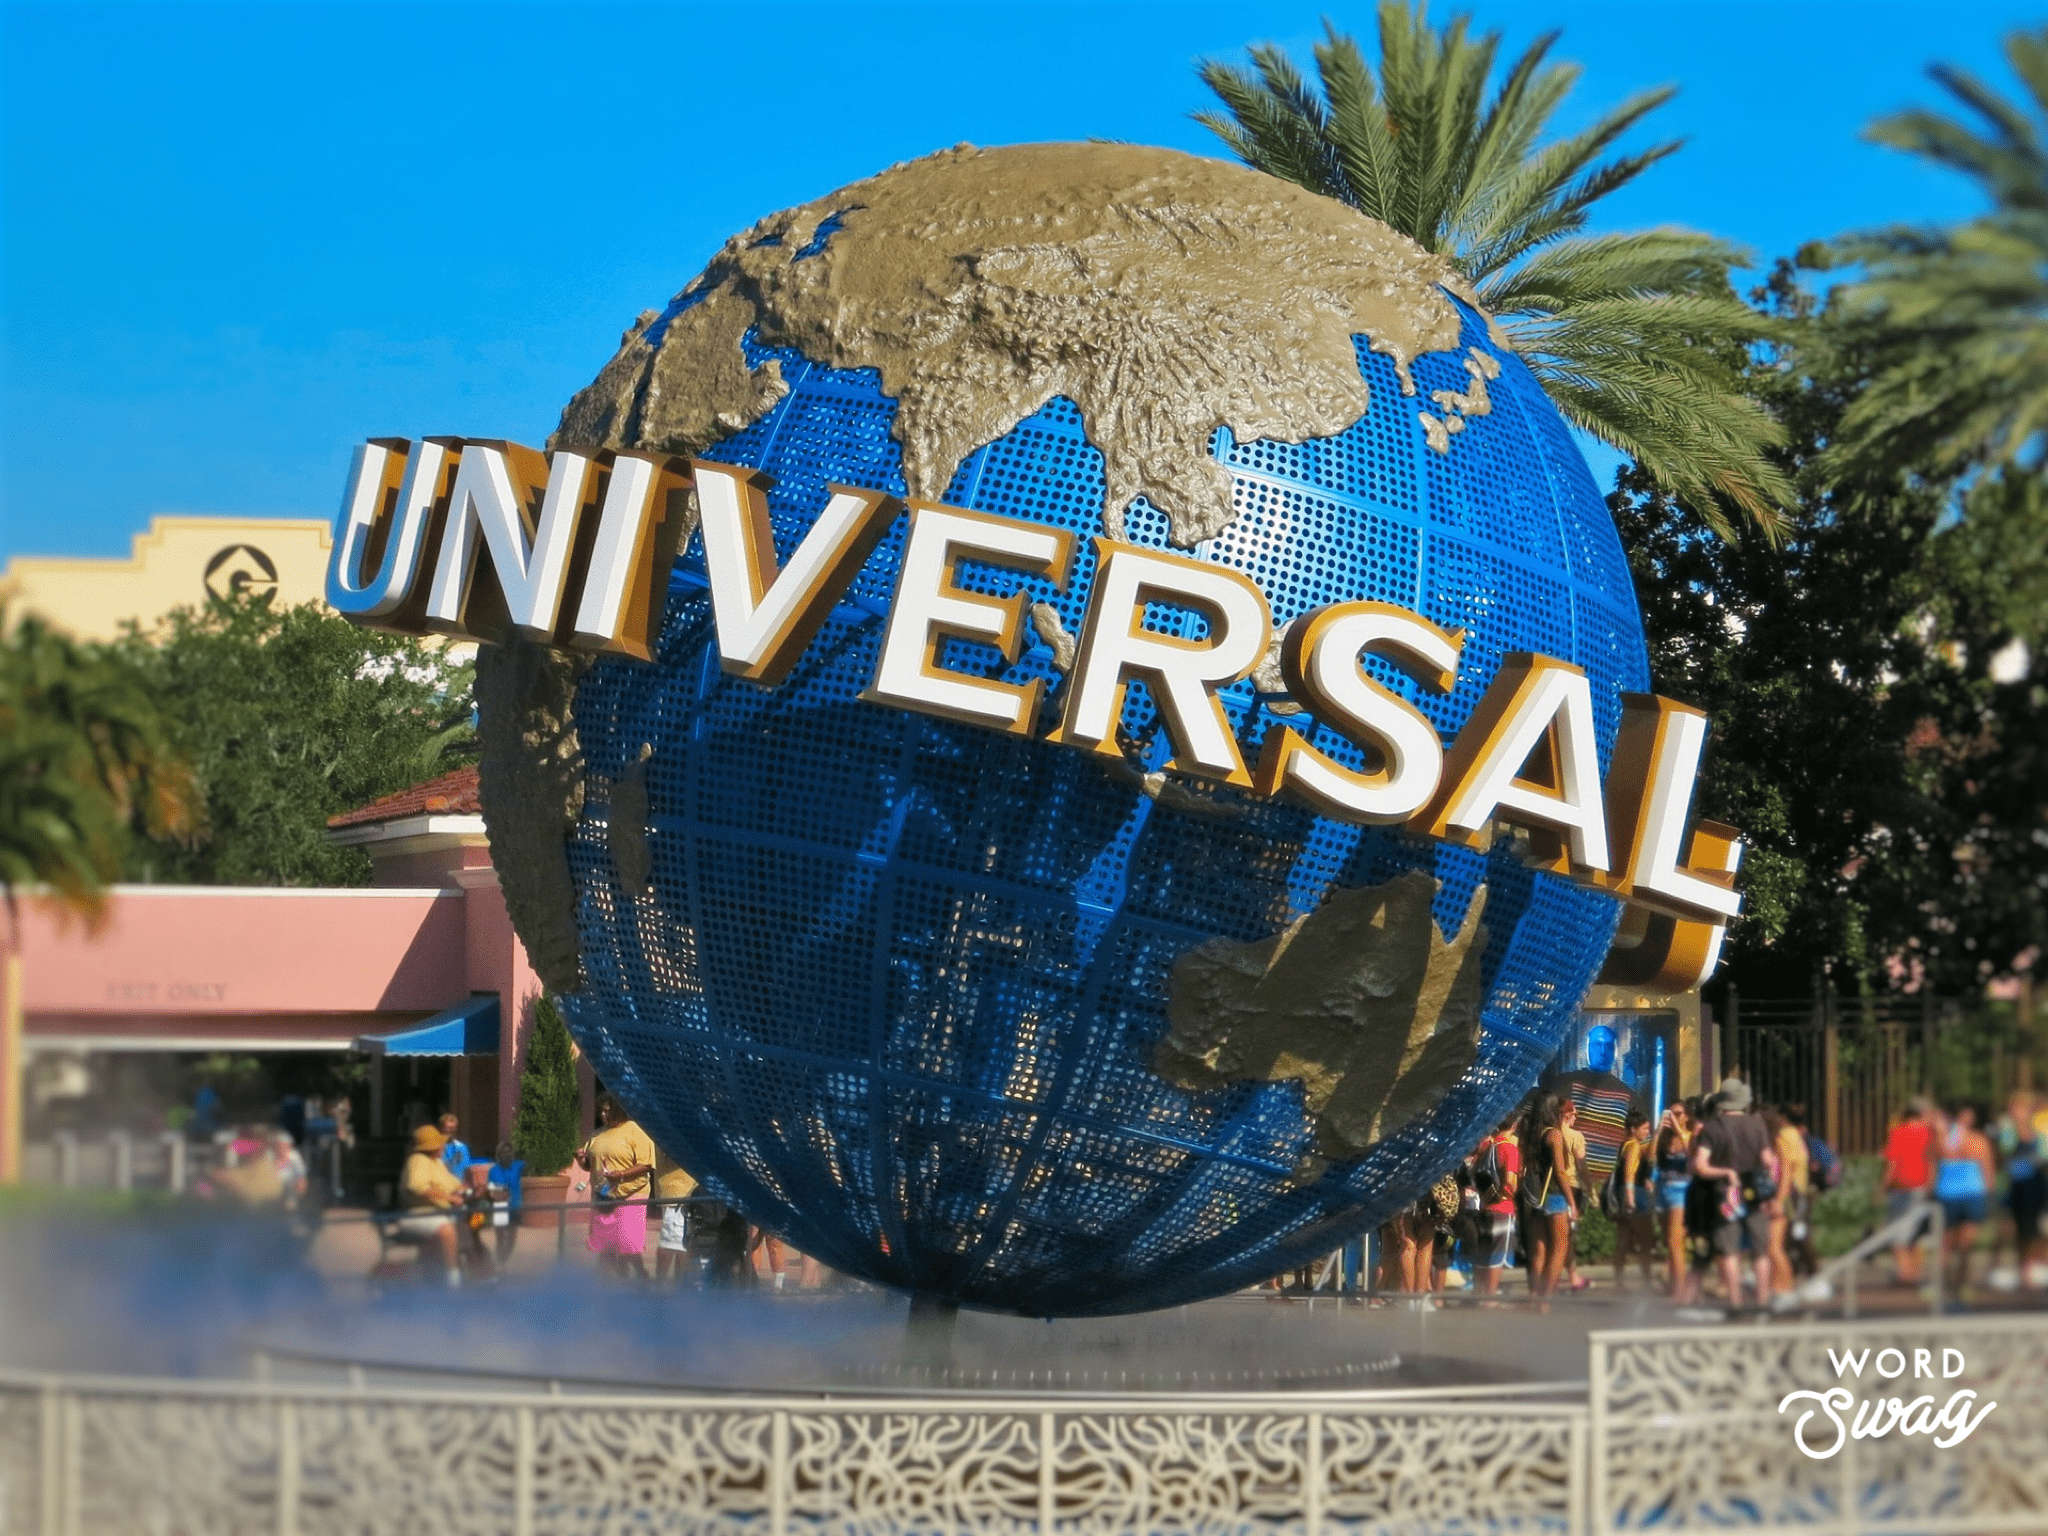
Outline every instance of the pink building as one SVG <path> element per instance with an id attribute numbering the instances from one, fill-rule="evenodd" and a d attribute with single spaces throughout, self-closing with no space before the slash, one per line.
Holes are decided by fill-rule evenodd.
<path id="1" fill-rule="evenodd" d="M 0 1096 L 0 1144 L 34 1113 L 38 1068 L 61 1062 L 104 1076 L 175 1053 L 220 1053 L 274 1060 L 282 1053 L 364 1051 L 370 1058 L 367 1103 L 358 1101 L 358 1128 L 373 1138 L 402 1135 L 413 1117 L 452 1108 L 471 1147 L 486 1157 L 512 1123 L 522 1046 L 540 987 L 506 913 L 478 806 L 476 769 L 468 767 L 333 819 L 332 836 L 364 849 L 375 863 L 374 884 L 358 889 L 115 886 L 96 931 L 47 898 L 21 902 L 16 959 L 19 1061 L 0 1064 L 11 1086 L 28 1076 L 30 1103 L 11 1106 Z"/>

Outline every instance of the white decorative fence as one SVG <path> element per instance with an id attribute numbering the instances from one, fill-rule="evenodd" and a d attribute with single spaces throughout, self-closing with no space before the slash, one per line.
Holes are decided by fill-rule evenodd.
<path id="1" fill-rule="evenodd" d="M 1108 1399 L 629 1397 L 333 1388 L 0 1374 L 0 1536 L 398 1536 L 599 1536 L 694 1532 L 999 1533 L 1438 1533 L 1734 1530 L 1818 1532 L 2048 1532 L 2048 1318 L 1614 1332 L 1593 1336 L 1589 1402 L 1517 1402 L 1504 1395 L 1381 1397 L 1288 1394 Z M 1964 1442 L 1942 1450 L 1923 1437 L 1854 1440 L 1825 1461 L 1798 1452 L 1783 1394 L 1838 1385 L 1827 1350 L 1870 1353 L 1855 1396 L 1910 1395 L 1915 1383 L 1873 1375 L 1880 1350 L 1961 1350 L 1963 1374 L 1925 1386 L 1939 1403 L 1961 1386 L 1999 1404 Z M 1817 1419 L 1807 1439 L 1821 1449 L 1835 1436 Z"/>
<path id="2" fill-rule="evenodd" d="M 1993 1533 L 2048 1531 L 2048 1316 L 2014 1315 L 1595 1333 L 1589 1372 L 1591 1529 L 1829 1533 Z M 1872 1399 L 1930 1399 L 1925 1416 L 1940 1412 L 1959 1390 L 1976 1394 L 1963 1408 L 1973 1414 L 1996 1401 L 1961 1442 L 1941 1447 L 1927 1434 L 1856 1437 L 1858 1415 Z M 1785 1402 L 1792 1392 L 1819 1393 L 1844 1388 L 1850 1400 L 1835 1407 L 1847 1434 L 1812 1396 Z M 1805 1442 L 1823 1457 L 1804 1455 L 1793 1442 L 1799 1419 L 1808 1412 Z M 1944 1349 L 1960 1355 L 1956 1374 L 1943 1378 Z M 1865 1425 L 1889 1424 L 1891 1414 L 1879 1411 Z"/>
<path id="3" fill-rule="evenodd" d="M 99 1379 L 36 1382 L 0 1377 L 0 1532 L 63 1536 L 250 1536 L 433 1532 L 437 1536 L 683 1532 L 1044 1533 L 1567 1530 L 1583 1520 L 1584 1408 L 1458 1403 L 1372 1405 L 1306 1398 L 1171 1401 L 697 1399 L 377 1393 Z"/>

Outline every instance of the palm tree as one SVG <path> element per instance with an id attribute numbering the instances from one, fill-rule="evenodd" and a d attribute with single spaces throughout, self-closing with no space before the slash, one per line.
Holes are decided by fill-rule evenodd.
<path id="1" fill-rule="evenodd" d="M 19 888 L 46 885 L 75 908 L 91 915 L 99 910 L 102 883 L 115 865 L 117 828 L 109 799 L 89 784 L 63 772 L 51 772 L 51 763 L 66 752 L 66 745 L 47 729 L 14 730 L 10 722 L 0 722 L 0 890 L 12 916 Z"/>
<path id="2" fill-rule="evenodd" d="M 11 915 L 21 886 L 44 884 L 88 917 L 99 911 L 103 885 L 118 872 L 125 831 L 132 825 L 152 836 L 188 839 L 199 835 L 203 822 L 202 795 L 190 766 L 170 744 L 169 724 L 139 673 L 111 649 L 78 645 L 32 617 L 22 620 L 0 644 L 0 890 Z"/>
<path id="3" fill-rule="evenodd" d="M 1862 277 L 1839 290 L 1835 302 L 1843 318 L 1871 326 L 1880 339 L 1879 360 L 1870 383 L 1845 414 L 1834 459 L 1913 460 L 1924 473 L 1956 473 L 1978 468 L 2037 472 L 2044 462 L 2044 429 L 2048 429 L 2048 152 L 2042 137 L 2048 121 L 2048 29 L 2010 34 L 2004 51 L 2029 100 L 2017 107 L 1962 70 L 1938 65 L 1929 72 L 1969 111 L 1974 123 L 1919 108 L 1879 120 L 1868 132 L 1873 140 L 1970 175 L 1991 201 L 1989 212 L 1946 229 L 1896 227 L 1844 239 L 1821 253 L 1829 265 L 1862 265 Z"/>
<path id="4" fill-rule="evenodd" d="M 1248 164 L 1349 204 L 1453 262 L 1570 422 L 1626 453 L 1723 536 L 1731 534 L 1730 509 L 1773 538 L 1790 485 L 1766 454 L 1784 435 L 1743 387 L 1748 344 L 1769 332 L 1769 323 L 1735 296 L 1727 274 L 1748 259 L 1737 247 L 1698 233 L 1669 227 L 1628 234 L 1584 235 L 1590 207 L 1680 147 L 1675 141 L 1603 161 L 1609 146 L 1674 93 L 1669 87 L 1637 95 L 1578 133 L 1543 143 L 1544 129 L 1578 78 L 1577 66 L 1544 62 L 1557 34 L 1546 35 L 1510 64 L 1489 97 L 1500 34 L 1471 35 L 1466 16 L 1434 29 L 1423 1 L 1382 0 L 1378 13 L 1380 64 L 1376 73 L 1354 39 L 1331 28 L 1314 50 L 1320 89 L 1312 88 L 1284 51 L 1270 44 L 1251 49 L 1252 70 L 1206 61 L 1199 73 L 1227 109 L 1194 114 Z"/>

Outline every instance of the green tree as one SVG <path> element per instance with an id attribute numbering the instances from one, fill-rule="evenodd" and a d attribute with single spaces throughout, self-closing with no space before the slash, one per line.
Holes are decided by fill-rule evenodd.
<path id="1" fill-rule="evenodd" d="M 1543 37 L 1494 80 L 1499 34 L 1471 35 L 1467 17 L 1432 27 L 1425 5 L 1383 0 L 1378 12 L 1380 66 L 1369 65 L 1355 40 L 1331 28 L 1315 49 L 1319 89 L 1274 45 L 1253 48 L 1249 70 L 1209 60 L 1199 72 L 1226 108 L 1194 114 L 1250 165 L 1338 199 L 1395 228 L 1455 264 L 1569 421 L 1634 458 L 1656 483 L 1720 532 L 1730 531 L 1727 508 L 1773 537 L 1790 487 L 1769 452 L 1783 433 L 1744 389 L 1748 345 L 1770 328 L 1729 286 L 1729 270 L 1748 260 L 1738 247 L 1672 226 L 1627 234 L 1584 234 L 1592 206 L 1680 147 L 1675 141 L 1603 160 L 1616 141 L 1674 93 L 1668 88 L 1639 94 L 1577 133 L 1545 141 L 1545 131 L 1580 74 L 1576 66 L 1545 62 L 1557 34 Z"/>
<path id="2" fill-rule="evenodd" d="M 139 671 L 117 650 L 73 642 L 31 615 L 0 641 L 0 884 L 11 912 L 20 886 L 44 884 L 87 914 L 98 911 L 103 884 L 118 874 L 131 828 L 168 846 L 190 849 L 204 836 L 204 797 L 188 759 L 176 748 L 171 720 Z"/>
<path id="3" fill-rule="evenodd" d="M 519 1097 L 510 1139 L 530 1173 L 550 1176 L 569 1167 L 578 1147 L 579 1095 L 570 1037 L 557 1003 L 545 994 L 535 1003 L 535 1017 L 519 1082 Z"/>
<path id="4" fill-rule="evenodd" d="M 1610 501 L 1627 546 L 1648 631 L 1656 690 L 1705 708 L 1715 727 L 1699 790 L 1701 812 L 1741 827 L 1749 844 L 1740 877 L 1746 913 L 1731 929 L 1728 974 L 1752 994 L 1798 995 L 1823 968 L 1855 989 L 1923 978 L 1944 993 L 1972 990 L 2048 939 L 2048 679 L 2039 593 L 2048 588 L 2048 511 L 2039 484 L 1984 476 L 1964 492 L 1889 453 L 1845 459 L 1828 451 L 1889 355 L 1890 340 L 1868 312 L 1833 304 L 1819 312 L 1792 268 L 1782 264 L 1761 298 L 1798 340 L 1756 363 L 1754 386 L 1791 432 L 1781 463 L 1800 486 L 1780 549 L 1705 540 L 1682 507 L 1639 470 L 1625 470 Z"/>
<path id="5" fill-rule="evenodd" d="M 150 637 L 131 633 L 119 647 L 175 723 L 175 739 L 194 766 L 210 807 L 212 836 L 199 847 L 148 835 L 133 842 L 128 863 L 131 878 L 200 884 L 361 885 L 370 879 L 370 862 L 362 850 L 334 846 L 327 837 L 327 818 L 473 760 L 471 667 L 412 640 L 364 630 L 315 604 L 274 610 L 265 596 L 243 596 L 173 613 L 163 631 Z"/>
<path id="6" fill-rule="evenodd" d="M 1878 322 L 1882 348 L 1868 386 L 1845 412 L 1832 456 L 1837 463 L 1876 458 L 1932 477 L 1991 465 L 2038 472 L 2048 448 L 2048 188 L 2048 29 L 2010 34 L 2004 52 L 2027 97 L 2017 106 L 1959 68 L 1937 65 L 1930 72 L 1968 114 L 1961 119 L 1920 108 L 1873 123 L 1870 138 L 1972 178 L 1990 203 L 1989 212 L 1947 228 L 1899 226 L 1847 238 L 1823 249 L 1824 259 L 1836 266 L 1860 266 L 1862 274 L 1837 296 L 1843 312 Z"/>

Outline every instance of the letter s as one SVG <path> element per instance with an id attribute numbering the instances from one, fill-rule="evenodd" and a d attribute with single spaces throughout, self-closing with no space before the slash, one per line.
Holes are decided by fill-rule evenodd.
<path id="1" fill-rule="evenodd" d="M 1801 1414 L 1794 1427 L 1794 1437 L 1799 1449 L 1809 1458 L 1819 1460 L 1828 1459 L 1839 1452 L 1847 1437 L 1847 1430 L 1837 1410 L 1847 1407 L 1854 1397 L 1846 1387 L 1836 1387 L 1826 1391 L 1800 1390 L 1789 1393 L 1781 1400 L 1778 1410 L 1781 1415 L 1792 1402 L 1811 1399 L 1816 1402 L 1837 1429 L 1837 1439 L 1826 1450 L 1814 1450 L 1804 1440 L 1804 1428 L 1815 1412 L 1811 1407 Z"/>

